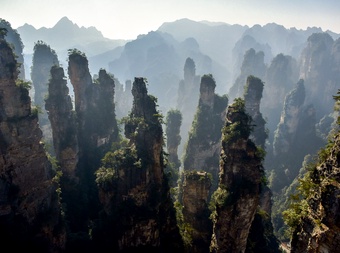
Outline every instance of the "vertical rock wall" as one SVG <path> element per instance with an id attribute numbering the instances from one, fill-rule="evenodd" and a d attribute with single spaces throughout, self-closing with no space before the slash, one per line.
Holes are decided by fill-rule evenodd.
<path id="1" fill-rule="evenodd" d="M 104 223 L 94 234 L 95 240 L 103 240 L 100 244 L 107 249 L 114 249 L 124 252 L 139 252 L 143 249 L 152 252 L 182 252 L 181 239 L 176 223 L 175 212 L 169 190 L 169 186 L 164 174 L 163 134 L 159 114 L 156 109 L 156 98 L 147 93 L 146 85 L 143 78 L 135 78 L 132 88 L 132 92 L 134 99 L 131 112 L 125 123 L 125 135 L 128 141 L 120 148 L 106 154 L 102 167 L 96 172 L 101 202 L 104 208 L 105 216 Z"/>
<path id="2" fill-rule="evenodd" d="M 265 125 L 266 123 L 260 111 L 260 106 L 264 84 L 260 79 L 253 76 L 248 76 L 245 89 L 244 96 L 246 111 L 252 118 L 252 123 L 254 128 L 251 135 L 251 138 L 254 143 L 263 149 L 265 149 L 265 143 L 268 136 Z"/>
<path id="3" fill-rule="evenodd" d="M 42 134 L 38 124 L 37 113 L 31 110 L 31 102 L 28 93 L 22 82 L 18 81 L 17 63 L 11 48 L 4 40 L 0 40 L 0 144 L 0 230 L 3 246 L 13 250 L 37 252 L 58 252 L 64 248 L 65 240 L 65 233 L 62 223 L 60 205 L 57 190 L 58 186 L 53 179 L 55 175 L 41 142 Z"/>
<path id="4" fill-rule="evenodd" d="M 186 232 L 189 236 L 191 240 L 191 245 L 187 245 L 188 249 L 187 248 L 188 252 L 199 253 L 209 252 L 209 248 L 212 234 L 212 223 L 209 217 L 210 215 L 210 211 L 208 207 L 210 195 L 211 185 L 211 178 L 209 177 L 207 172 L 200 172 L 192 171 L 184 174 L 183 191 L 182 199 L 183 207 L 182 213 L 183 213 L 184 224 L 189 227 Z"/>
<path id="5" fill-rule="evenodd" d="M 218 189 L 214 192 L 213 199 L 215 206 L 215 211 L 213 211 L 213 234 L 211 246 L 212 252 L 245 252 L 250 228 L 260 201 L 260 188 L 263 171 L 261 163 L 261 157 L 258 155 L 256 146 L 249 138 L 251 130 L 250 125 L 251 118 L 246 113 L 243 99 L 237 99 L 233 104 L 228 107 L 225 126 L 222 137 L 222 146 L 220 166 L 220 179 Z"/>
<path id="6" fill-rule="evenodd" d="M 227 107 L 228 101 L 227 97 L 221 97 L 215 94 L 215 88 L 216 86 L 214 78 L 210 75 L 205 75 L 201 78 L 200 89 L 200 95 L 199 102 L 188 140 L 185 151 L 185 154 L 183 162 L 184 170 L 189 171 L 195 170 L 200 171 L 205 171 L 211 173 L 213 180 L 213 189 L 216 189 L 218 182 L 218 173 L 219 159 L 221 148 L 221 130 L 223 126 L 226 107 Z"/>

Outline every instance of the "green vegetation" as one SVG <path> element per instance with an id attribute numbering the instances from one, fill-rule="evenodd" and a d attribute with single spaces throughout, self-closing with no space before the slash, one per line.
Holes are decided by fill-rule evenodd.
<path id="1" fill-rule="evenodd" d="M 262 91 L 260 92 L 256 92 L 256 96 L 257 94 L 258 96 L 256 99 L 260 100 L 262 97 L 262 92 L 264 85 L 264 84 L 261 79 L 256 77 L 252 75 L 249 75 L 247 78 L 246 85 L 244 87 L 244 96 L 245 98 L 251 95 L 250 93 L 249 95 L 249 87 L 250 83 L 252 83 L 252 87 L 256 90 Z"/>
<path id="2" fill-rule="evenodd" d="M 127 168 L 132 166 L 137 168 L 141 168 L 141 160 L 137 156 L 137 151 L 134 145 L 129 146 L 126 140 L 124 140 L 119 143 L 114 143 L 113 147 L 114 147 L 113 151 L 107 152 L 101 161 L 101 167 L 95 172 L 97 185 L 101 188 L 106 189 L 119 177 L 118 170 L 120 169 Z M 120 148 L 117 147 L 120 146 Z"/>
<path id="3" fill-rule="evenodd" d="M 0 38 L 3 38 L 7 35 L 8 31 L 6 28 L 4 28 L 0 27 Z"/>
<path id="4" fill-rule="evenodd" d="M 68 56 L 79 55 L 83 57 L 86 57 L 86 54 L 85 53 L 81 51 L 76 48 L 72 48 L 74 49 L 68 49 Z"/>
<path id="5" fill-rule="evenodd" d="M 331 138 L 329 140 L 328 144 L 323 148 L 319 150 L 317 159 L 315 163 L 308 164 L 308 168 L 305 174 L 299 179 L 297 184 L 296 193 L 290 195 L 290 204 L 288 209 L 282 213 L 284 221 L 288 228 L 289 235 L 297 231 L 302 224 L 305 219 L 309 219 L 316 226 L 321 226 L 322 222 L 313 212 L 316 212 L 311 209 L 311 202 L 315 202 L 317 199 L 321 198 L 321 193 L 326 192 L 326 186 L 333 184 L 334 179 L 327 177 L 322 176 L 321 172 L 318 171 L 318 167 L 322 164 L 326 162 L 332 154 L 331 154 L 334 144 L 333 138 L 338 138 L 339 138 L 338 133 Z M 334 107 L 337 111 L 340 101 L 340 91 L 338 91 L 338 95 L 334 96 L 336 106 Z M 340 123 L 338 117 L 338 124 Z"/>
<path id="6" fill-rule="evenodd" d="M 32 86 L 32 83 L 29 81 L 25 81 L 21 79 L 17 79 L 16 81 L 16 85 L 21 88 L 28 90 L 30 90 Z"/>
<path id="7" fill-rule="evenodd" d="M 231 106 L 229 106 L 231 114 L 232 114 L 232 118 L 228 119 L 226 126 L 222 129 L 223 135 L 223 140 L 227 145 L 233 143 L 238 140 L 248 138 L 253 128 L 252 129 L 251 122 L 251 117 L 246 113 L 245 108 L 245 102 L 244 100 L 240 98 L 236 98 L 234 102 Z"/>
<path id="8" fill-rule="evenodd" d="M 191 235 L 193 231 L 193 229 L 190 225 L 189 223 L 185 223 L 184 220 L 183 211 L 182 213 L 183 207 L 183 206 L 179 201 L 175 201 L 174 204 L 174 206 L 176 210 L 176 216 L 177 224 L 179 228 L 182 239 L 184 243 L 185 248 L 189 249 L 192 248 L 192 239 Z"/>
<path id="9" fill-rule="evenodd" d="M 227 190 L 225 186 L 221 185 L 220 185 L 214 193 L 212 194 L 210 203 L 209 204 L 209 208 L 211 212 L 210 218 L 214 221 L 217 219 L 217 209 L 220 208 L 224 207 L 226 206 L 228 202 L 227 201 L 229 195 Z"/>
<path id="10" fill-rule="evenodd" d="M 182 116 L 181 112 L 177 109 L 172 109 L 168 111 L 166 118 L 166 128 L 167 146 L 170 147 L 178 147 L 180 143 L 181 139 L 180 133 L 180 129 L 182 122 Z"/>

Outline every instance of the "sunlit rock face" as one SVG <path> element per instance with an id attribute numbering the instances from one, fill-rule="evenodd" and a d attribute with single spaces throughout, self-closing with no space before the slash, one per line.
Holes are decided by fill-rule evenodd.
<path id="1" fill-rule="evenodd" d="M 214 192 L 215 206 L 216 208 L 213 214 L 213 235 L 211 245 L 212 252 L 245 252 L 250 228 L 260 201 L 260 188 L 263 171 L 261 161 L 261 157 L 258 155 L 256 145 L 249 139 L 251 118 L 246 114 L 245 110 L 244 101 L 239 99 L 228 107 L 225 126 L 222 136 L 222 147 L 220 165 L 220 175 L 219 188 Z"/>
<path id="2" fill-rule="evenodd" d="M 37 112 L 31 110 L 31 101 L 27 90 L 21 82 L 17 81 L 18 73 L 16 69 L 17 63 L 11 48 L 4 40 L 0 40 L 0 140 L 0 232 L 3 245 L 9 247 L 13 250 L 39 252 L 58 252 L 64 248 L 65 240 L 65 233 L 61 218 L 61 208 L 56 190 L 58 186 L 53 179 L 54 172 L 41 142 L 42 132 L 38 124 Z"/>
<path id="3" fill-rule="evenodd" d="M 255 144 L 264 149 L 265 149 L 265 143 L 268 136 L 265 125 L 266 123 L 260 111 L 260 106 L 263 90 L 264 85 L 261 79 L 257 78 L 253 76 L 248 76 L 245 88 L 244 96 L 245 102 L 246 112 L 252 117 L 253 127 L 253 131 L 251 135 L 251 138 Z"/>
<path id="4" fill-rule="evenodd" d="M 182 252 L 181 239 L 176 222 L 175 212 L 170 195 L 168 182 L 164 174 L 163 134 L 159 114 L 156 109 L 156 98 L 148 94 L 144 78 L 135 78 L 132 88 L 133 100 L 132 110 L 125 122 L 125 135 L 127 139 L 126 145 L 107 154 L 102 167 L 97 173 L 97 182 L 99 189 L 100 200 L 102 204 L 106 219 L 104 219 L 102 226 L 94 234 L 95 240 L 101 241 L 105 234 L 105 238 L 101 244 L 107 249 L 114 249 L 124 252 L 140 252 L 143 248 L 153 252 Z"/>
<path id="5" fill-rule="evenodd" d="M 338 252 L 340 245 L 340 199 L 339 201 L 340 187 L 340 136 L 338 133 L 334 139 L 334 145 L 329 151 L 325 161 L 318 165 L 311 174 L 309 183 L 313 185 L 313 190 L 306 200 L 308 204 L 307 210 L 308 214 L 301 218 L 301 223 L 294 229 L 291 242 L 291 253 L 304 252 Z"/>

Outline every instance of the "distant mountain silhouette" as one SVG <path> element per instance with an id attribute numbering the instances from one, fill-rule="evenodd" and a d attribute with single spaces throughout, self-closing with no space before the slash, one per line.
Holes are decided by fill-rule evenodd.
<path id="1" fill-rule="evenodd" d="M 50 45 L 55 51 L 62 51 L 66 49 L 75 48 L 85 51 L 86 54 L 90 56 L 102 53 L 106 51 L 111 50 L 117 46 L 123 45 L 127 41 L 121 40 L 112 40 L 104 37 L 101 32 L 94 27 L 80 27 L 76 24 L 66 17 L 63 17 L 51 28 L 44 27 L 37 29 L 31 25 L 27 24 L 17 28 L 18 31 L 25 45 L 24 53 L 29 54 L 33 52 L 34 43 L 36 43 L 39 39 Z"/>

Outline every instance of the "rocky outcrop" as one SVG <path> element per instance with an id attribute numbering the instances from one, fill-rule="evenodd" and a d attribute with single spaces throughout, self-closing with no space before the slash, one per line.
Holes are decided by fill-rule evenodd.
<path id="1" fill-rule="evenodd" d="M 235 98 L 242 97 L 242 96 L 244 92 L 244 87 L 246 83 L 247 77 L 251 75 L 255 76 L 261 79 L 263 79 L 265 75 L 266 71 L 266 66 L 264 62 L 264 55 L 263 51 L 259 51 L 257 52 L 252 48 L 245 52 L 241 68 L 241 72 L 230 89 L 228 93 L 230 101 L 233 101 Z"/>
<path id="2" fill-rule="evenodd" d="M 184 144 L 187 140 L 188 136 L 194 117 L 193 113 L 196 109 L 198 104 L 199 98 L 200 76 L 196 75 L 196 68 L 195 63 L 192 58 L 187 58 L 184 67 L 184 79 L 180 81 L 178 89 L 177 104 L 177 109 L 181 112 L 183 116 L 183 120 L 180 131 L 183 142 L 179 145 L 179 152 L 182 153 L 184 149 Z"/>
<path id="3" fill-rule="evenodd" d="M 315 33 L 308 37 L 306 46 L 302 52 L 300 58 L 300 78 L 305 80 L 306 89 L 308 86 L 309 93 L 306 99 L 307 103 L 313 103 L 317 110 L 316 119 L 318 120 L 329 113 L 333 112 L 333 102 L 332 97 L 337 91 L 338 85 L 340 78 L 339 69 L 340 67 L 338 57 L 340 52 L 339 43 L 339 38 L 336 43 L 328 33 Z"/>
<path id="4" fill-rule="evenodd" d="M 115 116 L 114 91 L 115 85 L 114 78 L 103 69 L 98 72 L 98 78 L 92 81 L 88 66 L 88 61 L 85 54 L 76 49 L 69 50 L 69 59 L 68 74 L 74 89 L 75 97 L 76 129 L 78 144 L 78 159 L 75 182 L 80 182 L 75 184 L 71 188 L 67 188 L 70 194 L 65 195 L 64 199 L 67 204 L 68 208 L 67 216 L 69 221 L 69 233 L 68 248 L 72 250 L 85 250 L 86 246 L 83 242 L 90 241 L 89 233 L 89 229 L 92 229 L 93 220 L 97 219 L 101 207 L 99 202 L 98 191 L 95 181 L 95 172 L 100 166 L 101 160 L 107 151 L 109 151 L 113 142 L 117 141 L 118 137 L 118 128 Z M 72 138 L 67 145 L 73 146 Z M 64 181 L 66 186 L 69 178 Z"/>
<path id="5" fill-rule="evenodd" d="M 45 99 L 48 93 L 48 84 L 50 77 L 50 70 L 52 66 L 59 66 L 58 58 L 54 50 L 50 48 L 47 44 L 39 40 L 34 46 L 34 50 L 32 62 L 31 75 L 31 79 L 33 84 L 34 92 L 34 105 L 38 107 L 40 111 L 38 118 L 40 127 L 42 129 L 45 142 L 50 144 L 53 146 L 53 140 L 50 121 L 49 121 L 47 113 L 45 109 Z"/>
<path id="6" fill-rule="evenodd" d="M 267 126 L 269 130 L 269 134 L 268 138 L 270 145 L 272 145 L 275 131 L 280 120 L 280 117 L 286 95 L 293 89 L 298 79 L 298 66 L 296 60 L 290 56 L 281 54 L 278 54 L 271 62 L 267 70 L 264 78 L 265 86 L 263 93 L 263 98 L 261 102 L 261 109 L 262 113 L 267 120 Z"/>
<path id="7" fill-rule="evenodd" d="M 26 80 L 25 77 L 25 67 L 23 54 L 23 50 L 24 46 L 22 42 L 21 37 L 17 30 L 13 29 L 10 23 L 4 19 L 0 18 L 0 28 L 6 29 L 6 34 L 4 38 L 7 42 L 13 46 L 13 48 L 14 52 L 17 57 L 17 62 L 19 65 L 18 74 L 18 78 L 22 80 Z"/>
<path id="8" fill-rule="evenodd" d="M 2 247 L 21 252 L 25 251 L 36 252 L 61 252 L 65 245 L 65 232 L 62 219 L 60 202 L 57 191 L 58 181 L 41 142 L 42 134 L 38 124 L 37 112 L 32 110 L 30 98 L 24 82 L 18 80 L 17 64 L 14 53 L 8 43 L 0 39 L 0 144 L 0 232 L 2 240 Z"/>
<path id="9" fill-rule="evenodd" d="M 220 96 L 215 93 L 216 84 L 212 75 L 205 75 L 201 78 L 199 103 L 189 136 L 185 151 L 185 154 L 183 162 L 183 169 L 186 171 L 190 171 L 194 170 L 199 171 L 205 171 L 211 174 L 213 179 L 213 190 L 217 189 L 218 179 L 218 174 L 219 160 L 221 149 L 221 130 L 224 123 L 225 113 L 228 103 L 228 98 L 225 96 Z"/>
<path id="10" fill-rule="evenodd" d="M 233 73 L 233 81 L 239 76 L 241 68 L 245 53 L 250 49 L 253 49 L 258 52 L 261 51 L 264 53 L 264 62 L 269 62 L 269 60 L 273 58 L 271 47 L 268 43 L 259 43 L 253 36 L 253 34 L 248 32 L 250 34 L 245 34 L 235 43 L 233 48 L 232 51 L 232 62 L 234 63 L 232 71 Z"/>
<path id="11" fill-rule="evenodd" d="M 264 85 L 261 79 L 253 76 L 248 76 L 244 92 L 244 96 L 246 111 L 252 118 L 253 130 L 250 137 L 255 144 L 265 150 L 265 143 L 268 136 L 265 125 L 266 123 L 260 111 L 260 104 L 262 96 L 263 90 Z"/>
<path id="12" fill-rule="evenodd" d="M 125 86 L 123 85 L 122 84 L 120 89 L 118 85 L 117 87 L 118 82 L 115 79 L 115 91 L 116 111 L 116 115 L 117 119 L 120 119 L 128 115 L 131 110 L 132 103 L 133 101 L 133 97 L 131 93 L 131 88 L 132 84 L 131 80 L 126 80 L 125 82 Z"/>
<path id="13" fill-rule="evenodd" d="M 290 150 L 292 146 L 292 142 L 294 141 L 301 116 L 305 99 L 305 91 L 304 80 L 299 80 L 295 88 L 286 96 L 283 110 L 281 116 L 280 122 L 277 129 L 275 133 L 274 146 L 273 144 L 274 150 L 274 155 L 279 155 L 279 153 L 286 153 Z"/>
<path id="14" fill-rule="evenodd" d="M 245 252 L 247 245 L 247 241 L 251 225 L 254 219 L 256 211 L 260 203 L 261 178 L 264 174 L 261 162 L 263 158 L 259 153 L 254 143 L 249 139 L 251 131 L 251 118 L 245 111 L 244 99 L 236 99 L 234 103 L 228 107 L 225 126 L 223 130 L 222 139 L 222 147 L 220 165 L 220 170 L 219 187 L 213 194 L 212 198 L 214 209 L 212 214 L 213 222 L 213 233 L 211 247 L 211 252 Z"/>
<path id="15" fill-rule="evenodd" d="M 177 183 L 181 162 L 178 157 L 178 147 L 181 141 L 180 129 L 182 122 L 182 115 L 180 111 L 175 109 L 172 109 L 167 112 L 166 121 L 166 144 L 168 155 L 168 164 L 167 169 L 169 172 L 171 179 L 171 186 L 177 186 Z"/>
<path id="16" fill-rule="evenodd" d="M 340 245 L 340 202 L 339 198 L 340 190 L 340 136 L 339 131 L 324 149 L 320 150 L 319 157 L 317 164 L 312 165 L 312 167 L 304 176 L 300 181 L 299 185 L 300 201 L 293 204 L 289 210 L 285 212 L 286 217 L 286 221 L 293 231 L 291 241 L 291 253 L 314 252 L 338 252 Z"/>
<path id="17" fill-rule="evenodd" d="M 317 136 L 315 127 L 316 121 L 316 113 L 313 105 L 305 105 L 305 87 L 304 82 L 301 78 L 295 88 L 286 96 L 283 110 L 281 116 L 280 122 L 275 132 L 273 146 L 273 153 L 276 165 L 279 169 L 275 169 L 276 176 L 275 183 L 273 183 L 274 189 L 276 191 L 291 183 L 293 179 L 297 176 L 305 155 L 310 154 L 315 154 L 318 149 L 323 145 L 323 141 Z"/>
<path id="18" fill-rule="evenodd" d="M 208 206 L 210 198 L 211 180 L 207 172 L 189 171 L 184 173 L 183 190 L 181 202 L 183 206 L 182 212 L 183 216 L 183 222 L 187 228 L 185 232 L 190 239 L 190 242 L 187 246 L 187 252 L 200 253 L 204 252 L 208 253 L 212 234 L 212 223 L 209 217 L 210 213 Z"/>
<path id="19" fill-rule="evenodd" d="M 48 84 L 48 95 L 45 106 L 52 128 L 54 149 L 58 163 L 65 177 L 72 179 L 76 179 L 76 170 L 78 162 L 78 144 L 77 133 L 76 116 L 69 94 L 69 90 L 67 86 L 67 82 L 64 75 L 64 69 L 61 67 L 53 66 L 50 71 L 50 75 L 51 77 Z"/>
<path id="20" fill-rule="evenodd" d="M 99 245 L 105 249 L 113 249 L 123 252 L 139 252 L 143 249 L 153 252 L 167 252 L 182 251 L 181 239 L 176 222 L 175 212 L 170 195 L 168 183 L 164 174 L 164 167 L 163 136 L 160 116 L 156 108 L 156 99 L 147 93 L 146 84 L 143 78 L 135 78 L 132 89 L 134 99 L 131 112 L 125 122 L 125 135 L 127 139 L 122 147 L 106 154 L 103 160 L 103 165 L 96 173 L 101 202 L 104 208 L 102 225 L 94 233 L 93 238 L 100 241 Z"/>

